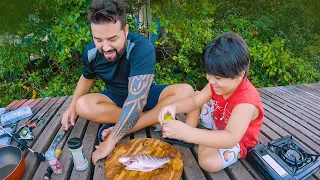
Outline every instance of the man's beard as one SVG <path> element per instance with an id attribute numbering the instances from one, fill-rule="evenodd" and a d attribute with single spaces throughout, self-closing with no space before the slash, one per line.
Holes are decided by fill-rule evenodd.
<path id="1" fill-rule="evenodd" d="M 104 51 L 102 48 L 102 53 L 104 54 L 106 52 L 113 52 L 113 50 L 116 54 L 116 56 L 114 58 L 110 59 L 111 58 L 106 58 L 107 62 L 110 63 L 118 61 L 122 56 L 124 53 L 126 48 L 126 44 L 122 47 L 124 48 L 121 48 L 118 52 L 116 49 L 112 49 L 107 51 Z"/>

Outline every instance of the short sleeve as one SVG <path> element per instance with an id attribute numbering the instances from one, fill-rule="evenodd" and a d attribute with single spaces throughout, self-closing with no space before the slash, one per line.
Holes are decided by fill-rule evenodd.
<path id="1" fill-rule="evenodd" d="M 86 78 L 88 79 L 92 79 L 96 77 L 96 73 L 94 73 L 93 69 L 91 64 L 95 57 L 96 57 L 97 49 L 95 47 L 93 42 L 89 43 L 84 51 L 82 58 L 83 64 L 83 71 L 82 75 Z"/>
<path id="2" fill-rule="evenodd" d="M 150 74 L 154 74 L 155 70 L 156 60 L 154 47 L 148 39 L 143 39 L 136 44 L 131 48 L 133 49 L 128 51 L 130 52 L 128 59 L 129 57 L 130 67 L 131 65 L 130 73 L 130 77 L 139 75 Z"/>

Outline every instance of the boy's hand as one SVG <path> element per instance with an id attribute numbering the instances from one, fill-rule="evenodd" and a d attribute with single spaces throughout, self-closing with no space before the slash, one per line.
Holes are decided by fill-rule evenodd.
<path id="1" fill-rule="evenodd" d="M 115 144 L 113 143 L 109 143 L 108 140 L 101 142 L 99 146 L 95 146 L 96 150 L 92 153 L 92 163 L 95 165 L 97 161 L 104 158 L 115 148 Z"/>
<path id="2" fill-rule="evenodd" d="M 163 108 L 162 109 L 159 114 L 158 119 L 159 122 L 161 126 L 163 125 L 164 117 L 169 114 L 170 114 L 174 119 L 176 114 L 177 108 L 173 103 L 172 105 L 166 106 Z"/>
<path id="3" fill-rule="evenodd" d="M 173 120 L 175 121 L 163 121 L 163 138 L 168 138 L 181 140 L 187 142 L 191 142 L 187 139 L 190 135 L 191 130 L 192 132 L 192 127 L 178 120 Z"/>

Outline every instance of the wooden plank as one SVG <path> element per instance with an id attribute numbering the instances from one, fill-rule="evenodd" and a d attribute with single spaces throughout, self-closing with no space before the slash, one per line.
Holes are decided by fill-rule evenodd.
<path id="1" fill-rule="evenodd" d="M 6 111 L 10 109 L 12 107 L 20 101 L 18 100 L 16 100 L 10 103 L 10 104 L 5 107 L 5 109 Z"/>
<path id="2" fill-rule="evenodd" d="M 87 158 L 89 165 L 87 169 L 83 171 L 77 171 L 74 166 L 72 171 L 70 179 L 73 180 L 85 180 L 90 179 L 91 173 L 91 171 L 93 167 L 91 155 L 92 153 L 95 149 L 95 141 L 97 138 L 97 133 L 99 126 L 99 124 L 91 121 L 88 125 L 83 140 L 83 152 L 85 153 L 85 157 Z"/>
<path id="3" fill-rule="evenodd" d="M 319 105 L 314 103 L 314 101 L 312 100 L 310 100 L 300 95 L 302 91 L 300 90 L 295 90 L 297 91 L 287 89 L 284 87 L 277 87 L 273 88 L 265 88 L 263 89 L 279 97 L 284 97 L 290 99 L 291 99 L 300 106 L 304 106 L 303 107 L 308 109 L 316 113 L 319 112 L 315 110 L 315 107 L 319 108 Z"/>
<path id="4" fill-rule="evenodd" d="M 254 179 L 251 175 L 242 164 L 239 161 L 234 164 L 233 164 L 228 167 L 227 167 L 225 171 L 230 175 L 231 175 L 231 179 L 244 180 L 250 180 L 248 179 L 254 180 Z"/>
<path id="5" fill-rule="evenodd" d="M 43 98 L 39 98 L 37 99 L 36 99 L 31 103 L 29 105 L 30 108 L 34 108 L 37 104 L 43 100 Z M 49 98 L 44 98 L 47 99 Z"/>
<path id="6" fill-rule="evenodd" d="M 24 103 L 24 104 L 19 107 L 20 108 L 22 108 L 30 105 L 34 100 L 35 99 L 30 99 L 28 100 Z M 31 108 L 31 107 L 30 106 L 30 108 Z"/>
<path id="7" fill-rule="evenodd" d="M 60 159 L 60 164 L 63 170 L 61 174 L 53 174 L 51 179 L 53 180 L 58 179 L 56 180 L 66 179 L 70 179 L 70 176 L 74 167 L 72 155 L 68 149 L 68 147 L 66 144 L 63 148 L 63 150 Z M 83 139 L 86 127 L 88 124 L 87 120 L 82 118 L 79 118 L 76 123 L 75 125 L 72 129 L 69 138 L 68 136 L 68 140 L 74 137 L 78 137 L 81 139 Z M 87 157 L 92 155 L 90 154 L 86 154 Z M 89 162 L 90 164 L 92 163 L 90 162 Z M 40 168 L 39 166 L 38 170 Z"/>
<path id="8" fill-rule="evenodd" d="M 50 144 L 58 131 L 61 125 L 60 121 L 61 119 L 60 113 L 61 115 L 69 106 L 72 98 L 68 98 L 64 103 L 62 107 L 58 110 L 59 109 L 54 109 L 53 108 L 51 112 L 48 111 L 50 118 L 54 114 L 53 118 L 49 121 L 43 132 L 41 134 L 38 139 L 33 146 L 33 150 L 37 152 L 42 152 L 42 153 L 46 151 L 50 145 Z M 28 154 L 25 159 L 27 164 L 31 164 L 34 166 L 26 166 L 25 169 L 22 179 L 32 179 L 33 176 L 36 171 L 38 166 L 39 166 L 40 162 L 32 153 L 28 153 Z"/>
<path id="9" fill-rule="evenodd" d="M 41 164 L 39 165 L 37 170 L 33 177 L 33 179 L 37 180 L 38 179 L 43 179 L 44 174 L 47 172 L 47 169 L 49 165 L 48 161 L 44 161 L 39 163 Z M 70 131 L 66 132 L 66 133 L 61 141 L 57 147 L 59 147 L 59 149 L 63 149 L 63 147 L 65 144 L 70 133 Z M 56 138 L 63 129 L 63 127 L 60 127 L 59 131 L 58 132 L 55 136 L 54 139 L 56 139 Z M 52 141 L 49 147 L 51 147 L 53 143 Z M 61 160 L 61 158 L 59 158 L 59 163 Z M 63 167 L 62 168 L 64 171 Z M 61 155 L 60 157 L 62 157 Z"/>
<path id="10" fill-rule="evenodd" d="M 320 150 L 320 148 L 319 143 L 320 145 L 320 140 L 319 136 L 312 132 L 308 129 L 307 129 L 301 125 L 297 123 L 291 119 L 285 116 L 281 113 L 283 111 L 278 109 L 276 110 L 271 107 L 273 106 L 272 104 L 265 101 L 264 102 L 264 107 L 266 114 L 265 112 L 265 116 L 267 113 L 269 116 L 271 112 L 273 115 L 278 117 L 283 122 L 285 122 L 281 124 L 284 126 L 290 126 L 290 127 L 295 129 L 295 131 L 299 131 L 300 133 L 298 134 L 302 134 L 301 133 L 305 136 L 309 137 L 309 138 L 313 139 L 313 140 L 318 146 Z M 269 119 L 273 119 L 275 118 L 271 118 Z M 308 128 L 310 127 L 308 126 L 307 126 Z M 289 125 L 284 125 L 287 124 Z"/>
<path id="11" fill-rule="evenodd" d="M 294 96 L 300 96 L 298 97 L 302 100 L 300 101 L 305 101 L 305 103 L 311 105 L 315 107 L 313 108 L 320 109 L 319 101 L 319 97 L 316 96 L 308 92 L 302 90 L 294 86 L 290 86 L 288 87 L 279 87 L 279 89 L 284 91 L 289 92 Z"/>
<path id="12" fill-rule="evenodd" d="M 206 179 L 206 178 L 198 164 L 192 153 L 189 149 L 178 145 L 174 145 L 174 146 L 180 153 L 183 159 L 183 168 L 184 166 L 183 175 L 183 179 L 188 180 L 192 180 L 196 179 L 198 180 L 202 180 Z M 153 130 L 151 128 L 150 130 L 150 134 L 151 138 L 155 138 L 160 139 L 159 134 Z"/>
<path id="13" fill-rule="evenodd" d="M 105 163 L 106 159 L 105 158 L 103 159 L 98 161 L 95 166 L 94 169 L 95 167 L 94 171 L 94 175 L 93 179 L 96 180 L 107 180 L 107 177 L 105 171 Z"/>
<path id="14" fill-rule="evenodd" d="M 203 170 L 204 175 L 207 177 L 208 180 L 208 177 L 213 180 L 230 180 L 230 179 L 226 172 L 224 171 L 226 170 L 222 170 L 217 172 L 207 172 Z M 193 149 L 194 153 L 194 156 L 197 162 L 198 162 L 198 145 L 195 145 Z"/>
<path id="15" fill-rule="evenodd" d="M 295 101 L 288 97 L 278 96 L 269 92 L 264 90 L 265 89 L 259 89 L 260 95 L 264 94 L 266 96 L 273 99 L 273 100 L 277 100 L 282 102 L 288 106 L 292 108 L 300 113 L 304 116 L 305 116 L 308 121 L 309 122 L 315 127 L 319 127 L 320 125 L 319 119 L 320 113 L 318 114 L 296 103 Z M 310 121 L 309 119 L 310 117 Z"/>
<path id="16" fill-rule="evenodd" d="M 27 99 L 23 99 L 21 100 L 10 108 L 9 110 L 13 110 L 17 108 L 18 108 L 27 101 Z"/>
<path id="17" fill-rule="evenodd" d="M 134 135 L 133 135 L 135 139 L 138 138 L 147 138 L 147 135 L 145 127 L 144 129 L 142 129 L 134 133 Z"/>
<path id="18" fill-rule="evenodd" d="M 282 102 L 271 100 L 273 99 L 269 98 L 262 94 L 261 99 L 262 97 L 263 103 L 268 105 L 283 115 L 290 118 L 292 121 L 288 121 L 288 123 L 293 125 L 298 124 L 303 127 L 305 127 L 301 129 L 305 129 L 305 128 L 314 133 L 315 136 L 319 135 L 320 133 L 320 127 L 318 127 L 319 129 L 313 126 L 317 126 L 316 123 L 312 123 L 315 122 L 309 119 L 311 118 L 306 118 L 306 116 L 298 112 L 297 110 L 293 109 Z M 320 142 L 320 140 L 319 136 L 318 136 L 319 140 Z M 294 124 L 290 123 L 293 122 L 294 122 Z"/>
<path id="19" fill-rule="evenodd" d="M 315 88 L 311 86 L 305 85 L 301 85 L 296 87 L 311 94 L 315 96 L 320 97 L 320 93 L 319 88 Z"/>

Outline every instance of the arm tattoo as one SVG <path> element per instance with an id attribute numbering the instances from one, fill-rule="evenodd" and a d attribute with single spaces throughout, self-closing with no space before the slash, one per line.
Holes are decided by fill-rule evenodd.
<path id="1" fill-rule="evenodd" d="M 112 139 L 117 140 L 119 140 L 129 132 L 134 126 L 137 122 L 142 111 L 147 101 L 147 99 L 150 87 L 152 83 L 154 75 L 152 74 L 147 74 L 145 75 L 141 75 L 130 77 L 129 78 L 128 96 L 123 106 L 122 111 L 120 115 L 120 117 L 114 128 L 111 135 L 112 135 Z"/>

